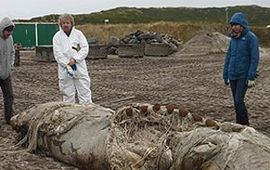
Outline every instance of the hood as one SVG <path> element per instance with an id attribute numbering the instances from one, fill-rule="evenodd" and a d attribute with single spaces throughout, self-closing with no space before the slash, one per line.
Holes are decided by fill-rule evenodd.
<path id="1" fill-rule="evenodd" d="M 230 24 L 235 23 L 239 24 L 244 27 L 244 29 L 248 30 L 249 24 L 246 16 L 244 16 L 246 15 L 240 12 L 239 12 L 237 13 L 236 13 L 231 17 Z"/>
<path id="2" fill-rule="evenodd" d="M 10 18 L 6 17 L 2 19 L 0 23 L 0 30 L 1 36 L 3 31 L 6 27 L 11 26 L 15 26 L 15 25 L 11 20 Z"/>

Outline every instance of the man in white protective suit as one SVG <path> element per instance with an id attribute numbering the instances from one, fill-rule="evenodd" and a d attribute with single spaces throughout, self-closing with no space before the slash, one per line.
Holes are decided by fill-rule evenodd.
<path id="1" fill-rule="evenodd" d="M 58 69 L 59 87 L 62 94 L 63 92 L 63 101 L 69 103 L 75 103 L 76 99 L 75 98 L 75 94 L 77 93 L 79 104 L 83 104 L 92 103 L 90 85 L 90 77 L 89 77 L 86 63 L 85 58 L 87 57 L 89 49 L 88 43 L 85 37 L 82 32 L 74 27 L 74 19 L 72 15 L 68 14 L 64 14 L 59 17 L 59 22 L 60 30 L 54 35 L 53 40 L 53 48 L 54 56 L 58 64 Z"/>

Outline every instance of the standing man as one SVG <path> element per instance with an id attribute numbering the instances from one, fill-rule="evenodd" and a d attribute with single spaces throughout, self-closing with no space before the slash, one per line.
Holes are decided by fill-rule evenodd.
<path id="1" fill-rule="evenodd" d="M 13 39 L 11 35 L 15 26 L 14 23 L 9 19 L 10 18 L 4 17 L 0 23 L 0 75 L 0 85 L 3 93 L 4 103 L 4 113 L 5 119 L 8 124 L 10 123 L 10 120 L 13 115 L 13 93 L 11 79 L 11 70 L 13 66 L 14 62 L 14 55 L 15 53 L 13 43 Z"/>
<path id="2" fill-rule="evenodd" d="M 246 92 L 248 87 L 254 87 L 255 85 L 256 71 L 258 66 L 259 60 L 259 49 L 258 40 L 255 34 L 250 31 L 248 26 L 248 22 L 246 17 L 243 13 L 239 12 L 234 14 L 231 19 L 230 23 L 231 27 L 231 38 L 227 54 L 225 60 L 223 73 L 223 77 L 225 85 L 230 85 L 232 92 L 234 103 L 235 110 L 236 114 L 236 123 L 244 125 L 249 125 L 248 112 L 244 100 Z"/>
<path id="3" fill-rule="evenodd" d="M 75 103 L 75 93 L 77 93 L 78 99 L 80 104 L 86 104 L 92 102 L 91 97 L 90 80 L 85 59 L 87 57 L 89 49 L 88 43 L 85 37 L 81 31 L 77 30 L 74 26 L 74 18 L 69 14 L 64 14 L 59 17 L 59 22 L 60 30 L 54 35 L 53 40 L 53 50 L 55 58 L 58 64 L 58 68 L 59 86 L 60 90 L 63 94 L 63 101 L 70 103 Z"/>

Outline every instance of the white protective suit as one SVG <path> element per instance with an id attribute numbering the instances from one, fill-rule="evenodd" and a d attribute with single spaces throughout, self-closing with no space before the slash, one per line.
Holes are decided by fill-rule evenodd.
<path id="1" fill-rule="evenodd" d="M 69 36 L 67 36 L 65 32 L 61 29 L 54 35 L 53 40 L 53 48 L 54 56 L 58 64 L 58 68 L 59 86 L 60 90 L 63 94 L 63 101 L 70 103 L 75 103 L 75 94 L 77 89 L 77 94 L 80 104 L 92 103 L 91 97 L 90 82 L 90 77 L 89 77 L 86 63 L 85 58 L 87 57 L 89 49 L 88 43 L 85 37 L 82 32 L 78 30 L 73 27 Z M 67 71 L 67 65 L 72 57 L 76 60 L 77 69 L 75 72 L 74 76 L 70 76 Z M 74 47 L 78 49 L 77 51 L 71 48 Z"/>

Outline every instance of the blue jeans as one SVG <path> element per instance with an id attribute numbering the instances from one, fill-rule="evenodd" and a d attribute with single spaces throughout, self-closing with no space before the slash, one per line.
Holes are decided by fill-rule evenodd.
<path id="1" fill-rule="evenodd" d="M 236 80 L 230 80 L 230 84 L 233 96 L 234 104 L 236 115 L 236 123 L 238 123 L 244 125 L 249 125 L 248 113 L 246 107 L 244 100 L 247 89 L 247 79 L 238 79 Z"/>

